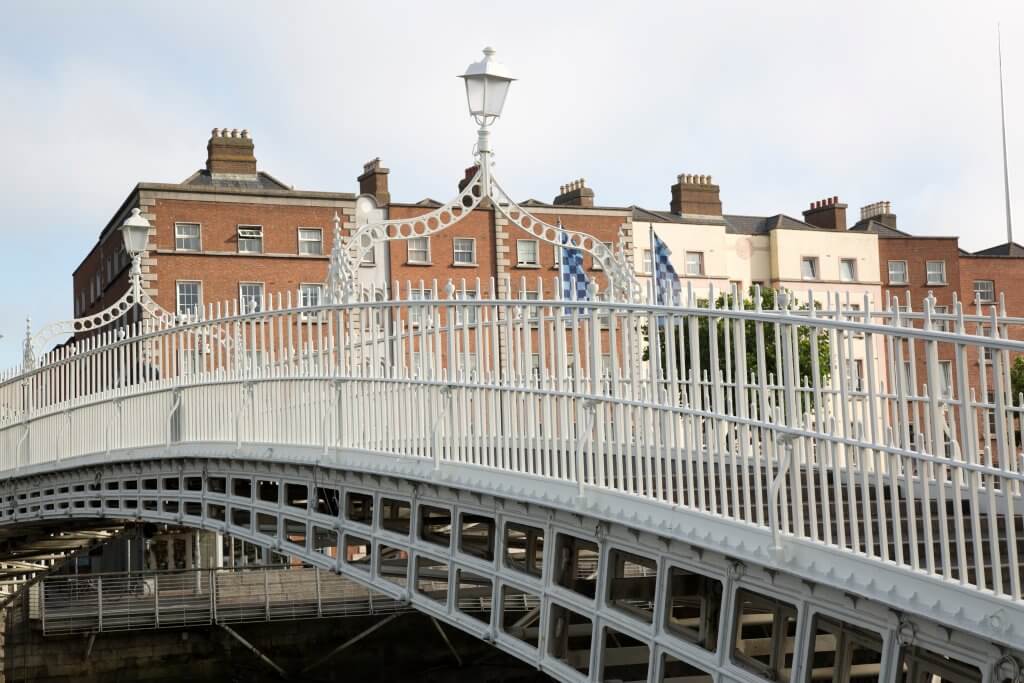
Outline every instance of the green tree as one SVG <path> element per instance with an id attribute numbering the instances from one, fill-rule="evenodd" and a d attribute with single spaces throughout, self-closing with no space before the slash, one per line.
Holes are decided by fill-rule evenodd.
<path id="1" fill-rule="evenodd" d="M 814 328 L 803 325 L 798 327 L 797 336 L 799 359 L 799 381 L 813 376 L 812 346 L 812 332 Z M 781 363 L 776 346 L 775 323 L 761 323 L 763 332 L 766 367 L 766 374 L 775 374 Z M 700 315 L 697 319 L 701 373 L 708 370 L 711 364 L 710 331 L 710 316 Z M 685 322 L 678 328 L 673 328 L 676 333 L 677 367 L 683 368 L 684 377 L 688 375 L 692 363 L 689 348 L 688 326 Z M 744 322 L 746 363 L 749 374 L 757 371 L 757 347 L 756 334 L 757 322 L 749 320 Z M 828 332 L 820 329 L 817 334 L 819 380 L 826 381 L 830 375 L 830 347 Z M 726 333 L 726 319 L 720 319 L 716 322 L 719 370 L 726 376 L 728 350 L 725 345 Z M 760 291 L 762 310 L 769 311 L 775 308 L 777 292 L 769 287 Z M 659 325 L 657 336 L 661 350 L 662 368 L 666 367 L 667 336 L 669 328 Z M 755 310 L 755 289 L 751 287 L 742 303 L 742 309 Z M 731 308 L 733 303 L 732 294 L 723 294 L 716 299 L 716 308 Z M 650 360 L 650 335 L 648 330 L 644 359 Z M 708 300 L 698 300 L 698 306 L 707 308 Z M 806 311 L 808 306 L 802 305 L 797 310 Z M 728 361 L 735 368 L 731 354 Z"/>
<path id="2" fill-rule="evenodd" d="M 1012 393 L 1011 402 L 1017 403 L 1022 392 L 1024 392 L 1024 356 L 1017 356 L 1011 366 L 1010 373 Z"/>

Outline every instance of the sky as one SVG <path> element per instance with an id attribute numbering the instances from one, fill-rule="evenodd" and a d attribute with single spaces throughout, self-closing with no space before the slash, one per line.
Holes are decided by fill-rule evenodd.
<path id="1" fill-rule="evenodd" d="M 207 139 L 214 126 L 251 130 L 260 168 L 300 190 L 355 191 L 363 162 L 378 156 L 389 169 L 392 196 L 403 201 L 450 198 L 471 158 L 475 135 L 458 75 L 490 44 L 516 77 L 502 118 L 491 132 L 499 179 L 513 197 L 552 200 L 560 185 L 583 176 L 600 203 L 668 210 L 670 187 L 681 172 L 713 175 L 727 213 L 799 216 L 811 201 L 838 195 L 854 221 L 862 204 L 891 200 L 901 228 L 920 235 L 958 235 L 970 251 L 1005 241 L 996 27 L 1002 25 L 1012 209 L 1024 233 L 1024 3 L 1009 1 L 902 0 L 838 2 L 820 0 L 615 2 L 268 2 L 37 2 L 5 2 L 0 41 L 0 369 L 18 362 L 28 314 L 34 327 L 72 316 L 72 273 L 136 182 L 179 182 L 204 165 Z"/>

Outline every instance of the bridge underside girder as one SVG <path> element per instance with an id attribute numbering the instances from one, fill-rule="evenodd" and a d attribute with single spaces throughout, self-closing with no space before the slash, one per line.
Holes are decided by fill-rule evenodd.
<path id="1" fill-rule="evenodd" d="M 713 672 L 773 669 L 781 676 L 784 661 L 802 671 L 815 666 L 813 628 L 826 629 L 815 615 L 823 615 L 853 632 L 876 634 L 879 670 L 894 674 L 902 651 L 898 635 L 913 626 L 917 643 L 982 668 L 998 659 L 1000 650 L 961 631 L 950 632 L 926 619 L 914 619 L 849 591 L 841 591 L 707 547 L 674 540 L 635 517 L 633 523 L 613 522 L 582 508 L 568 510 L 555 499 L 548 505 L 478 491 L 426 469 L 409 475 L 367 471 L 354 454 L 348 454 L 349 467 L 308 464 L 256 449 L 230 458 L 176 456 L 79 467 L 7 483 L 0 529 L 38 529 L 27 536 L 45 547 L 54 529 L 69 529 L 83 537 L 138 521 L 190 526 L 227 534 L 336 572 L 479 637 L 561 679 L 645 680 L 649 670 L 665 680 L 703 680 Z"/>

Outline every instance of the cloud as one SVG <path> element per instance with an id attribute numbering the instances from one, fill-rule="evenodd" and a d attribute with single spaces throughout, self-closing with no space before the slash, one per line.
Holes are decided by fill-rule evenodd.
<path id="1" fill-rule="evenodd" d="M 261 167 L 299 188 L 351 191 L 363 162 L 378 155 L 391 170 L 393 196 L 409 200 L 452 195 L 476 141 L 457 75 L 490 43 L 518 77 L 493 137 L 501 183 L 518 197 L 552 198 L 559 184 L 583 175 L 596 189 L 598 203 L 665 208 L 676 173 L 711 173 L 720 184 L 727 212 L 798 214 L 812 200 L 837 194 L 853 208 L 880 199 L 892 200 L 902 227 L 919 234 L 963 234 L 962 246 L 973 250 L 1004 240 L 994 23 L 1003 21 L 1011 179 L 1024 179 L 1024 126 L 1015 125 L 1024 106 L 1024 91 L 1016 86 L 1024 72 L 1024 9 L 1011 2 L 977 2 L 967 11 L 953 0 L 861 3 L 781 2 L 526 2 L 512 4 L 322 2 L 290 6 L 267 2 L 114 4 L 104 13 L 88 6 L 10 8 L 0 35 L 0 76 L 7 104 L 0 111 L 0 289 L 0 366 L 16 361 L 22 314 L 30 311 L 42 321 L 71 313 L 70 275 L 120 202 L 138 180 L 178 182 L 204 163 L 207 132 L 216 125 L 251 129 Z M 1014 200 L 1015 213 L 1024 221 L 1024 203 Z"/>

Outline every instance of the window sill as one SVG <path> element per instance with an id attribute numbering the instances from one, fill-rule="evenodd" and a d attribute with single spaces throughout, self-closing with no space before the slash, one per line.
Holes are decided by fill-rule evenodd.
<path id="1" fill-rule="evenodd" d="M 926 286 L 948 286 L 948 282 L 942 281 L 944 282 L 926 282 Z"/>
<path id="2" fill-rule="evenodd" d="M 517 263 L 515 267 L 519 269 L 540 269 L 542 265 L 535 263 L 532 264 L 528 263 Z"/>
<path id="3" fill-rule="evenodd" d="M 479 264 L 475 262 L 470 263 L 462 262 L 453 262 L 451 267 L 464 268 L 478 268 Z"/>
<path id="4" fill-rule="evenodd" d="M 417 261 L 407 260 L 405 263 L 406 266 L 429 266 L 433 265 L 431 261 Z"/>
<path id="5" fill-rule="evenodd" d="M 376 263 L 374 262 L 361 262 L 360 265 L 361 268 L 372 268 L 376 267 Z"/>

